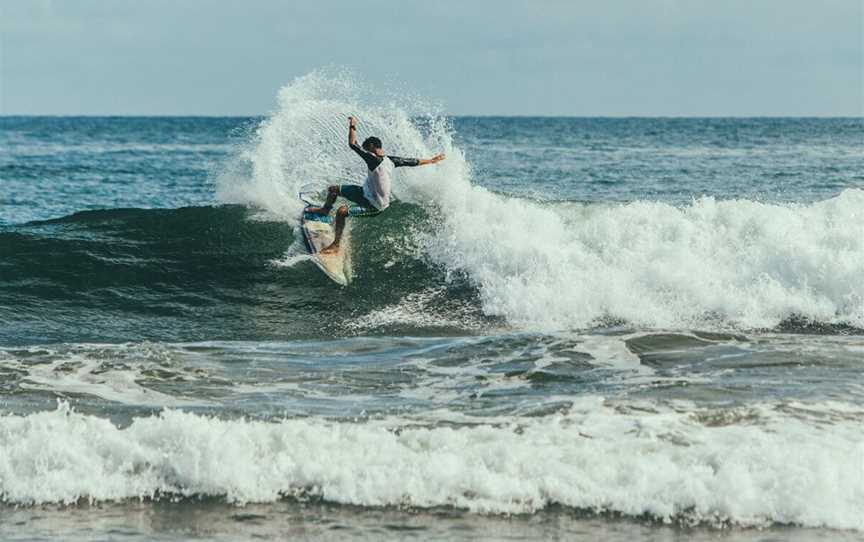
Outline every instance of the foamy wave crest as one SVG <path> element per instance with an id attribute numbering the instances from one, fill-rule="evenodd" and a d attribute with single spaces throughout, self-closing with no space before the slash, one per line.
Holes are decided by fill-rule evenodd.
<path id="1" fill-rule="evenodd" d="M 479 290 L 484 311 L 528 330 L 545 331 L 585 328 L 611 321 L 656 328 L 728 327 L 749 329 L 772 328 L 791 318 L 864 328 L 864 236 L 860 235 L 864 190 L 849 189 L 832 199 L 805 205 L 702 198 L 682 207 L 652 201 L 610 205 L 542 204 L 496 194 L 472 183 L 472 169 L 452 140 L 445 119 L 423 103 L 389 96 L 383 98 L 350 77 L 315 73 L 299 78 L 280 91 L 278 111 L 261 124 L 249 149 L 242 155 L 252 173 L 246 180 L 223 178 L 218 192 L 224 201 L 250 203 L 282 218 L 295 217 L 301 206 L 295 194 L 306 183 L 360 182 L 365 174 L 364 165 L 346 147 L 346 116 L 358 116 L 361 136 L 380 134 L 389 153 L 424 157 L 443 150 L 449 158 L 434 167 L 399 169 L 394 190 L 402 200 L 435 206 L 440 212 L 414 234 L 422 257 L 449 271 L 464 273 Z"/>
<path id="2" fill-rule="evenodd" d="M 241 420 L 223 420 L 170 410 L 151 418 L 139 418 L 122 430 L 107 420 L 76 413 L 63 404 L 55 411 L 0 419 L 0 495 L 5 502 L 19 504 L 113 500 L 162 496 L 219 496 L 236 503 L 269 502 L 288 496 L 316 496 L 330 502 L 369 506 L 460 507 L 484 513 L 530 513 L 554 503 L 587 511 L 653 516 L 662 520 L 747 525 L 782 523 L 864 530 L 864 464 L 860 425 L 854 418 L 862 414 L 842 407 L 799 407 L 796 411 L 815 414 L 830 430 L 766 406 L 717 414 L 641 408 L 637 411 L 587 397 L 563 415 L 505 421 L 498 425 L 432 427 L 397 418 L 359 424 L 296 419 L 272 423 Z"/>
<path id="3" fill-rule="evenodd" d="M 424 102 L 388 95 L 366 86 L 357 76 L 350 73 L 320 70 L 298 78 L 280 90 L 277 109 L 258 126 L 247 148 L 240 150 L 236 162 L 230 165 L 217 181 L 217 196 L 222 202 L 251 204 L 268 211 L 271 217 L 292 219 L 298 215 L 303 205 L 297 196 L 302 186 L 318 184 L 323 190 L 328 184 L 361 183 L 365 177 L 365 166 L 347 146 L 347 118 L 352 115 L 358 118 L 358 136 L 381 135 L 388 153 L 409 155 L 427 154 L 427 140 L 412 123 L 412 116 L 426 114 L 429 118 L 429 132 L 440 136 L 444 134 L 444 118 L 429 113 L 433 108 Z M 400 178 L 418 173 L 399 171 Z"/>
<path id="4" fill-rule="evenodd" d="M 666 328 L 699 327 L 707 323 L 743 328 L 771 328 L 790 318 L 864 328 L 864 236 L 860 235 L 861 210 L 864 206 L 864 191 L 851 189 L 832 199 L 811 204 L 773 204 L 738 200 L 724 201 L 702 198 L 683 208 L 653 201 L 614 205 L 546 206 L 496 195 L 477 187 L 454 185 L 440 194 L 445 230 L 427 238 L 427 250 L 434 259 L 452 269 L 463 269 L 480 287 L 487 313 L 504 316 L 512 323 L 543 329 L 581 328 L 599 323 L 604 319 L 621 320 L 640 326 Z"/>

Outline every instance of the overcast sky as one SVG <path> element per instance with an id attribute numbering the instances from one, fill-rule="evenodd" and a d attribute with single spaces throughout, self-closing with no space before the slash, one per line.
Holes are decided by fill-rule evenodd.
<path id="1" fill-rule="evenodd" d="M 441 102 L 450 114 L 502 115 L 779 116 L 864 116 L 864 0 L 638 0 L 586 1 L 432 0 L 420 1 L 236 0 L 0 0 L 0 114 L 259 115 L 273 109 L 279 87 L 318 67 L 346 66 L 371 82 L 399 81 L 414 93 Z"/>

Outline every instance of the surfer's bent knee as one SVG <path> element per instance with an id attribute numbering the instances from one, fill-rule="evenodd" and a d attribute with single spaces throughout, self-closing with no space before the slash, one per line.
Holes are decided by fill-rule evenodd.
<path id="1" fill-rule="evenodd" d="M 349 211 L 348 206 L 344 205 L 343 205 L 338 208 L 337 213 L 339 216 L 343 217 L 347 217 L 349 213 Z"/>

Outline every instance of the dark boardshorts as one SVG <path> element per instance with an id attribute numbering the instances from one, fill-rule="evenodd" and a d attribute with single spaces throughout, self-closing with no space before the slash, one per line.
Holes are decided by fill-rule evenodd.
<path id="1" fill-rule="evenodd" d="M 339 186 L 339 195 L 355 204 L 349 207 L 348 216 L 355 217 L 370 217 L 382 213 L 364 196 L 362 187 L 354 184 L 344 184 Z"/>

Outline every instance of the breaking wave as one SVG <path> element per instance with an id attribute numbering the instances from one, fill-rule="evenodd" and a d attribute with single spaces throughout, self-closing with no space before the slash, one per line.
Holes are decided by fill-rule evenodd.
<path id="1" fill-rule="evenodd" d="M 274 422 L 217 419 L 170 409 L 157 416 L 134 419 L 129 426 L 120 429 L 105 419 L 79 414 L 63 403 L 54 411 L 0 418 L 0 500 L 10 504 L 23 504 L 213 496 L 235 503 L 270 502 L 285 498 L 314 498 L 336 503 L 367 506 L 454 507 L 485 513 L 526 513 L 557 505 L 590 512 L 652 517 L 663 521 L 754 526 L 785 524 L 864 530 L 860 511 L 864 503 L 860 432 L 857 419 L 861 414 L 839 404 L 748 407 L 701 415 L 698 409 L 689 412 L 606 403 L 600 398 L 583 397 L 566 413 L 538 418 L 511 418 L 498 424 L 436 426 L 401 418 L 387 418 L 360 424 L 313 419 L 290 419 Z M 830 431 L 801 418 L 818 418 Z"/>
<path id="2" fill-rule="evenodd" d="M 864 237 L 859 234 L 864 191 L 850 188 L 836 197 L 811 204 L 778 203 L 702 198 L 680 206 L 648 201 L 613 204 L 558 202 L 540 203 L 494 193 L 475 182 L 471 166 L 454 142 L 446 118 L 422 102 L 379 98 L 365 86 L 348 77 L 317 72 L 300 78 L 280 91 L 278 109 L 262 123 L 238 163 L 246 166 L 249 175 L 237 176 L 240 165 L 229 169 L 220 181 L 219 195 L 225 201 L 255 205 L 275 219 L 297 216 L 301 205 L 295 193 L 312 179 L 321 184 L 362 180 L 364 165 L 346 148 L 346 116 L 359 116 L 361 136 L 379 133 L 392 154 L 426 156 L 444 150 L 449 159 L 433 167 L 399 170 L 396 195 L 430 213 L 404 217 L 404 222 L 375 234 L 384 240 L 406 236 L 417 249 L 417 256 L 451 276 L 464 276 L 477 289 L 483 311 L 524 329 L 547 331 L 590 327 L 614 321 L 650 328 L 691 328 L 705 325 L 749 329 L 775 327 L 788 320 L 864 328 Z M 363 246 L 363 251 L 379 251 L 378 240 Z"/>

